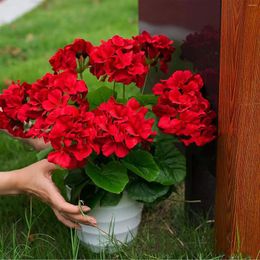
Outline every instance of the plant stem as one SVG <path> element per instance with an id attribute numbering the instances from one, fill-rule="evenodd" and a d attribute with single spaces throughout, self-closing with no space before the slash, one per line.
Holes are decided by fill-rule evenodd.
<path id="1" fill-rule="evenodd" d="M 113 87 L 113 95 L 115 99 L 115 92 L 116 82 L 114 80 Z"/>
<path id="2" fill-rule="evenodd" d="M 144 85 L 141 91 L 142 96 L 143 95 L 145 90 L 148 78 L 150 73 L 150 69 L 151 69 L 149 64 L 148 68 L 148 72 L 145 78 L 145 79 Z"/>
<path id="3" fill-rule="evenodd" d="M 123 83 L 123 100 L 125 100 L 125 85 Z"/>
<path id="4" fill-rule="evenodd" d="M 80 73 L 79 71 L 80 77 L 80 79 L 83 80 L 83 76 L 84 66 L 84 60 L 83 56 L 80 56 L 79 61 L 79 65 Z"/>
<path id="5" fill-rule="evenodd" d="M 78 74 L 80 74 L 80 79 L 83 80 L 83 72 L 82 71 Z"/>

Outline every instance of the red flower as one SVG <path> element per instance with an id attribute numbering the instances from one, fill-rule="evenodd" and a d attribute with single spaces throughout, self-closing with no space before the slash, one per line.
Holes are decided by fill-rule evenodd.
<path id="1" fill-rule="evenodd" d="M 82 39 L 75 39 L 73 43 L 65 46 L 63 49 L 59 49 L 50 59 L 49 61 L 52 67 L 55 72 L 64 71 L 71 71 L 75 73 L 77 72 L 77 62 L 75 58 L 80 59 L 81 55 L 84 61 L 89 55 L 93 47 L 91 43 Z"/>
<path id="2" fill-rule="evenodd" d="M 65 71 L 67 70 L 75 72 L 77 67 L 76 59 L 75 54 L 70 48 L 63 48 L 65 49 L 60 49 L 50 58 L 49 62 L 55 72 L 61 71 Z"/>
<path id="3" fill-rule="evenodd" d="M 58 112 L 55 116 L 55 120 L 47 121 L 50 125 L 48 134 L 45 138 L 50 141 L 55 151 L 49 155 L 48 159 L 53 162 L 58 164 L 65 168 L 72 168 L 81 167 L 93 151 L 99 154 L 99 146 L 95 143 L 96 131 L 93 122 L 94 115 L 90 112 L 76 108 L 71 106 L 66 106 L 63 110 Z"/>
<path id="4" fill-rule="evenodd" d="M 133 148 L 140 143 L 151 142 L 156 133 L 152 131 L 152 128 L 154 121 L 153 119 L 146 119 L 145 116 L 148 110 L 145 108 L 140 106 L 138 102 L 134 98 L 130 99 L 126 105 L 120 104 L 115 101 L 113 97 L 107 102 L 102 104 L 94 111 L 95 117 L 95 123 L 97 131 L 97 142 L 100 144 L 102 152 L 107 157 L 113 154 L 120 158 L 125 157 L 129 152 Z"/>
<path id="5" fill-rule="evenodd" d="M 154 95 L 159 95 L 158 102 L 153 108 L 154 113 L 160 118 L 158 124 L 158 126 L 164 133 L 177 135 L 182 142 L 186 145 L 195 142 L 199 147 L 211 141 L 215 138 L 216 128 L 212 123 L 212 121 L 216 116 L 214 112 L 210 108 L 209 102 L 201 95 L 200 90 L 203 85 L 201 77 L 197 74 L 193 75 L 190 71 L 176 71 L 169 79 L 163 80 L 154 86 L 153 91 Z"/>
<path id="6" fill-rule="evenodd" d="M 105 42 L 104 40 L 99 47 L 94 47 L 90 55 L 91 72 L 98 78 L 102 77 L 106 78 L 107 76 L 109 82 L 113 81 L 125 84 L 135 83 L 138 87 L 142 87 L 144 83 L 146 75 L 148 71 L 148 67 L 146 63 L 144 52 L 140 50 L 135 41 L 130 39 L 125 39 L 119 36 L 114 36 L 114 37 Z"/>
<path id="7" fill-rule="evenodd" d="M 151 36 L 148 32 L 144 31 L 139 35 L 132 38 L 140 45 L 141 50 L 143 50 L 151 65 L 151 66 L 155 66 L 159 60 L 161 70 L 166 73 L 168 72 L 168 68 L 167 63 L 171 61 L 171 56 L 175 49 L 172 45 L 173 43 L 174 42 L 164 35 L 159 35 Z"/>

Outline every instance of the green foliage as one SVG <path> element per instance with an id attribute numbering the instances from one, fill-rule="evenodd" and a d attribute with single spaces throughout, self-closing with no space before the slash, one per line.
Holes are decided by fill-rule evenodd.
<path id="1" fill-rule="evenodd" d="M 152 154 L 149 153 L 145 151 L 131 151 L 123 160 L 122 158 L 122 162 L 127 168 L 127 169 L 148 181 L 152 181 L 156 179 L 159 173 L 159 168 L 155 162 L 153 158 Z"/>
<path id="2" fill-rule="evenodd" d="M 64 179 L 64 184 L 70 186 L 68 187 L 72 187 L 78 185 L 86 181 L 86 176 L 83 170 L 78 168 L 79 169 L 74 169 L 69 171 L 69 173 Z"/>
<path id="3" fill-rule="evenodd" d="M 169 189 L 170 189 L 169 186 L 164 186 L 160 184 L 156 183 L 151 183 L 143 181 L 138 180 L 138 181 L 131 183 L 127 188 L 127 192 L 128 194 L 132 199 L 148 203 L 154 202 L 154 201 L 168 193 Z"/>
<path id="4" fill-rule="evenodd" d="M 157 139 L 155 149 L 155 153 L 154 157 L 160 169 L 160 172 L 155 181 L 164 185 L 176 185 L 183 181 L 186 175 L 186 161 L 184 156 L 179 150 L 174 143 L 174 139 L 170 135 L 169 137 L 165 135 L 164 138 Z"/>
<path id="5" fill-rule="evenodd" d="M 88 101 L 90 105 L 90 109 L 94 109 L 102 103 L 107 101 L 111 96 L 115 96 L 116 94 L 113 90 L 107 87 L 103 86 L 101 87 L 100 87 L 95 90 L 89 92 L 88 95 Z"/>
<path id="6" fill-rule="evenodd" d="M 142 95 L 136 95 L 134 96 L 137 101 L 142 105 L 144 106 L 151 105 L 155 105 L 157 102 L 158 97 L 152 94 L 144 94 Z"/>
<path id="7" fill-rule="evenodd" d="M 100 200 L 100 206 L 114 206 L 118 204 L 122 197 L 122 192 L 121 194 L 117 194 L 106 192 Z"/>
<path id="8" fill-rule="evenodd" d="M 85 167 L 85 172 L 92 181 L 99 187 L 109 192 L 114 193 L 121 193 L 124 189 L 129 180 L 128 179 L 127 173 L 127 169 L 119 162 L 112 161 L 107 164 L 103 165 L 99 167 L 93 163 L 89 161 Z"/>

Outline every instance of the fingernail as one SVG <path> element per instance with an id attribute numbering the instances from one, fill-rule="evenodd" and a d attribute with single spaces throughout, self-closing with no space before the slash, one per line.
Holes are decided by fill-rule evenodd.
<path id="1" fill-rule="evenodd" d="M 95 222 L 91 222 L 91 226 L 92 225 L 96 227 L 97 225 L 97 223 Z"/>
<path id="2" fill-rule="evenodd" d="M 83 211 L 90 211 L 92 209 L 87 206 L 83 206 Z"/>
<path id="3" fill-rule="evenodd" d="M 90 218 L 89 221 L 94 225 L 98 224 L 97 223 L 97 222 L 94 218 Z"/>

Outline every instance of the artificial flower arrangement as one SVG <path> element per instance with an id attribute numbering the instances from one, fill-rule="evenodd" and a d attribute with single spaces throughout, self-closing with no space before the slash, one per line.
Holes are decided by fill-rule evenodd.
<path id="1" fill-rule="evenodd" d="M 187 70 L 174 72 L 169 78 L 154 85 L 152 94 L 143 94 L 149 70 L 154 66 L 164 72 L 168 71 L 168 64 L 174 51 L 173 41 L 163 35 L 151 36 L 147 31 L 137 36 L 127 39 L 117 35 L 97 46 L 83 39 L 79 39 L 59 50 L 49 60 L 54 73 L 48 73 L 32 84 L 16 82 L 10 85 L 0 96 L 0 128 L 7 129 L 12 135 L 24 138 L 43 138 L 46 143 L 50 143 L 51 147 L 41 152 L 40 156 L 47 156 L 48 160 L 70 171 L 64 182 L 71 187 L 72 202 L 81 198 L 92 207 L 98 203 L 102 205 L 116 205 L 124 191 L 135 200 L 149 203 L 157 201 L 168 196 L 185 177 L 185 158 L 176 146 L 181 142 L 187 145 L 194 143 L 199 147 L 215 139 L 216 128 L 212 123 L 216 115 L 210 108 L 210 104 L 202 95 L 200 91 L 203 86 L 203 81 L 200 75 Z M 89 92 L 86 82 L 91 73 L 104 85 Z M 140 94 L 133 96 L 128 92 L 128 85 L 133 85 L 140 89 Z M 119 88 L 122 95 L 117 94 Z"/>

